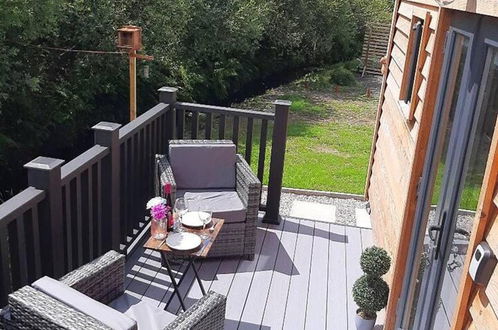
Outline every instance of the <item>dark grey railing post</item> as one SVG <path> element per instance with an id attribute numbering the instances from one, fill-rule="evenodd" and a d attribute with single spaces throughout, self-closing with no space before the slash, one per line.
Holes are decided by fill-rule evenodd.
<path id="1" fill-rule="evenodd" d="M 273 131 L 270 165 L 266 211 L 263 222 L 267 223 L 276 224 L 280 224 L 280 218 L 279 211 L 283 176 L 287 134 L 287 126 L 289 110 L 291 103 L 290 101 L 282 100 L 278 100 L 274 102 L 275 108 L 275 117 Z"/>
<path id="2" fill-rule="evenodd" d="M 120 206 L 120 154 L 119 129 L 121 125 L 116 123 L 108 122 L 101 122 L 91 128 L 94 130 L 94 143 L 109 148 L 110 152 L 109 163 L 103 162 L 102 175 L 103 180 L 105 180 L 102 184 L 102 217 L 105 223 L 109 218 L 111 224 L 110 228 L 111 234 L 111 248 L 116 251 L 120 251 L 120 245 L 122 236 L 122 232 Z M 102 237 L 98 239 L 104 239 Z"/>
<path id="3" fill-rule="evenodd" d="M 168 140 L 176 138 L 176 114 L 175 105 L 177 101 L 177 88 L 171 87 L 162 87 L 158 90 L 159 94 L 159 100 L 161 103 L 170 104 L 170 109 L 167 116 L 168 120 L 167 126 L 168 128 L 167 137 L 168 135 Z"/>
<path id="4" fill-rule="evenodd" d="M 64 162 L 64 160 L 45 157 L 38 157 L 24 165 L 28 173 L 28 184 L 38 189 L 44 190 L 46 194 L 46 202 L 42 204 L 40 212 L 40 236 L 41 252 L 43 272 L 57 278 L 61 276 L 65 273 L 65 264 L 63 223 L 61 175 L 61 166 Z"/>

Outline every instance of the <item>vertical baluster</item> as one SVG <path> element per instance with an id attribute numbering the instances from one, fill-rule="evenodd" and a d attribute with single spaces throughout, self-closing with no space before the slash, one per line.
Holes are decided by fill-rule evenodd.
<path id="1" fill-rule="evenodd" d="M 236 150 L 238 150 L 239 126 L 239 118 L 238 116 L 234 116 L 233 121 L 233 127 L 232 136 L 232 140 L 236 147 Z"/>
<path id="2" fill-rule="evenodd" d="M 263 183 L 264 174 L 265 162 L 266 150 L 267 138 L 268 120 L 264 119 L 263 118 L 261 127 L 260 138 L 259 152 L 258 163 L 258 171 L 257 175 L 259 180 Z"/>
<path id="3" fill-rule="evenodd" d="M 212 138 L 212 132 L 213 118 L 213 114 L 210 112 L 208 112 L 206 118 L 206 126 L 205 137 L 208 141 L 209 140 Z"/>
<path id="4" fill-rule="evenodd" d="M 98 255 L 102 255 L 103 251 L 103 247 L 102 220 L 102 183 L 101 179 L 102 167 L 102 161 L 99 161 L 97 165 L 97 177 L 96 192 L 97 196 L 96 200 L 98 201 L 97 210 L 97 249 Z M 124 230 L 124 226 L 121 226 L 122 229 L 119 236 L 119 241 L 125 241 L 122 233 Z M 121 153 L 121 157 L 124 157 L 125 152 Z M 124 194 L 120 195 L 124 197 Z M 120 207 L 122 207 L 122 203 Z"/>
<path id="5" fill-rule="evenodd" d="M 133 197 L 133 220 L 132 229 L 130 233 L 133 237 L 133 230 L 138 228 L 138 223 L 140 220 L 140 215 L 142 208 L 140 204 L 140 190 L 141 180 L 136 176 L 138 173 L 142 173 L 140 167 L 140 160 L 139 137 L 141 132 L 140 130 L 132 136 L 134 148 L 133 146 L 134 153 L 133 154 L 134 163 L 132 175 L 132 181 L 134 182 Z M 161 140 L 162 132 L 162 128 L 159 120 L 159 125 L 158 125 L 161 129 L 159 136 L 159 149 L 162 144 Z"/>
<path id="6" fill-rule="evenodd" d="M 19 259 L 19 275 L 20 283 L 19 287 L 23 286 L 28 284 L 28 271 L 27 258 L 25 226 L 25 218 L 23 214 L 16 219 L 17 239 L 17 243 L 18 243 L 17 247 Z"/>
<path id="7" fill-rule="evenodd" d="M 136 168 L 136 150 L 134 141 L 135 135 L 133 135 L 129 138 L 130 148 L 130 153 L 129 157 L 131 163 L 130 165 L 130 169 L 128 174 L 130 182 L 129 200 L 130 208 L 130 214 L 128 226 L 128 230 L 127 232 L 129 236 L 133 236 L 133 232 L 134 226 L 136 220 L 135 215 L 135 210 L 136 206 L 135 204 L 136 198 L 135 200 L 136 188 L 136 181 L 133 176 L 137 173 Z M 156 150 L 159 149 L 158 145 L 160 140 L 159 127 L 157 120 L 156 121 L 156 130 L 157 128 L 156 137 L 157 137 L 156 142 Z"/>
<path id="8" fill-rule="evenodd" d="M 0 278 L 1 282 L 0 289 L 0 300 L 1 306 L 5 306 L 7 303 L 7 295 L 12 292 L 12 286 L 10 272 L 10 264 L 9 260 L 10 256 L 10 251 L 8 241 L 8 232 L 6 227 L 0 227 L 0 254 L 1 260 L 0 267 Z"/>
<path id="9" fill-rule="evenodd" d="M 131 196 L 133 188 L 131 182 L 131 173 L 133 173 L 131 154 L 131 141 L 129 137 L 126 143 L 126 152 L 127 156 L 125 161 L 127 170 L 126 169 L 125 177 L 127 189 L 126 194 L 126 202 L 125 200 L 126 205 L 125 207 L 126 211 L 125 218 L 126 216 L 125 233 L 125 242 L 127 242 L 127 237 L 130 230 L 131 214 L 131 202 L 132 204 Z M 156 135 L 157 129 L 154 135 Z"/>
<path id="10" fill-rule="evenodd" d="M 74 270 L 73 263 L 73 254 L 72 231 L 72 224 L 70 191 L 70 183 L 68 182 L 64 187 L 64 195 L 66 223 L 66 233 L 67 265 L 67 270 Z"/>
<path id="11" fill-rule="evenodd" d="M 199 112 L 197 111 L 193 111 L 192 113 L 191 132 L 191 137 L 192 139 L 196 139 L 198 138 L 199 122 Z"/>
<path id="12" fill-rule="evenodd" d="M 166 145 L 166 134 L 165 119 L 164 115 L 160 115 L 159 118 L 160 127 L 161 127 L 160 143 L 158 152 L 161 153 L 162 153 Z"/>
<path id="13" fill-rule="evenodd" d="M 39 222 L 38 209 L 38 205 L 34 205 L 32 209 L 32 220 L 33 242 L 33 251 L 34 257 L 35 273 L 35 278 L 41 277 L 42 273 L 41 255 L 40 234 Z"/>
<path id="14" fill-rule="evenodd" d="M 175 133 L 173 128 L 173 132 L 170 132 L 171 126 L 169 123 L 170 117 L 171 117 L 169 113 L 166 113 L 162 115 L 163 117 L 163 123 L 164 127 L 163 130 L 164 134 L 163 138 L 164 144 L 162 149 L 161 152 L 162 154 L 166 150 L 169 145 L 169 140 L 173 138 L 171 134 Z"/>
<path id="15" fill-rule="evenodd" d="M 247 126 L 246 139 L 246 143 L 245 158 L 249 165 L 250 163 L 251 165 L 252 146 L 253 128 L 253 118 L 248 117 L 250 118 L 247 118 Z"/>
<path id="16" fill-rule="evenodd" d="M 162 128 L 163 128 L 162 122 L 162 118 L 163 117 L 159 116 L 154 120 L 156 121 L 156 125 L 158 130 L 157 135 L 157 147 L 156 152 L 161 152 L 162 148 L 162 140 L 163 132 Z"/>
<path id="17" fill-rule="evenodd" d="M 226 120 L 226 116 L 224 115 L 220 115 L 219 120 L 219 139 L 221 140 L 225 139 L 225 134 Z"/>
<path id="18" fill-rule="evenodd" d="M 143 177 L 139 179 L 140 189 L 140 197 L 139 202 L 141 205 L 145 205 L 147 196 L 148 196 L 147 189 L 147 180 L 148 176 L 147 169 L 148 168 L 146 162 L 149 161 L 146 156 L 145 139 L 145 126 L 141 128 L 140 133 L 139 145 L 140 171 L 139 173 L 142 173 Z M 140 221 L 143 221 L 143 209 L 139 208 L 140 212 Z M 163 127 L 163 135 L 165 135 L 165 127 Z M 165 148 L 166 143 L 162 144 Z M 162 137 L 165 138 L 165 136 Z"/>
<path id="19" fill-rule="evenodd" d="M 83 235 L 82 210 L 82 195 L 81 178 L 81 174 L 76 177 L 76 204 L 77 226 L 77 252 L 78 260 L 77 267 L 81 266 L 83 263 Z"/>
<path id="20" fill-rule="evenodd" d="M 185 110 L 181 109 L 182 110 L 178 109 L 177 112 L 177 124 L 178 122 L 177 131 L 177 137 L 178 139 L 182 139 L 184 138 L 185 120 Z"/>
<path id="21" fill-rule="evenodd" d="M 148 189 L 148 193 L 149 197 L 152 194 L 153 190 L 152 188 L 154 184 L 153 179 L 154 181 L 155 160 L 153 152 L 152 154 L 151 141 L 151 126 L 150 124 L 146 126 L 145 131 L 146 134 L 145 138 L 145 142 L 146 158 L 147 162 L 146 166 L 147 170 L 146 174 L 148 179 L 147 183 Z"/>
<path id="22" fill-rule="evenodd" d="M 88 225 L 88 257 L 91 261 L 95 258 L 94 251 L 94 222 L 93 199 L 93 165 L 90 165 L 87 171 L 87 174 L 86 193 L 87 204 L 88 208 L 86 221 Z"/>
<path id="23" fill-rule="evenodd" d="M 156 134 L 155 153 L 160 153 L 161 148 L 160 146 L 161 134 L 160 127 L 161 127 L 159 118 L 155 119 L 157 120 L 154 120 L 156 127 Z"/>
<path id="24" fill-rule="evenodd" d="M 120 242 L 126 242 L 127 221 L 128 213 L 127 209 L 128 205 L 127 201 L 128 187 L 128 179 L 127 175 L 128 171 L 127 144 L 125 140 L 120 147 L 121 151 L 120 156 L 121 171 L 120 176 L 121 187 L 122 191 L 120 205 L 120 209 L 122 210 L 121 229 L 121 235 Z M 104 239 L 102 230 L 101 235 L 101 243 L 103 243 Z M 99 170 L 99 181 L 102 177 Z M 99 186 L 103 189 L 105 189 L 103 186 Z M 104 190 L 102 190 L 102 193 L 105 194 Z M 98 168 L 101 170 L 101 167 Z M 103 219 L 103 212 L 102 217 Z"/>

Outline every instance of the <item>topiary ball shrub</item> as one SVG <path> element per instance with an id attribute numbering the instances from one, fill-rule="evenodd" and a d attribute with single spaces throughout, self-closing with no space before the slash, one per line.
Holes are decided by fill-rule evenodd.
<path id="1" fill-rule="evenodd" d="M 373 246 L 365 249 L 362 254 L 360 260 L 360 265 L 363 272 L 369 275 L 376 276 L 381 276 L 387 273 L 390 267 L 391 263 L 391 259 L 385 250 L 377 246 Z"/>
<path id="2" fill-rule="evenodd" d="M 387 283 L 379 277 L 364 274 L 354 283 L 352 291 L 354 300 L 360 309 L 360 316 L 365 319 L 373 319 L 376 317 L 376 313 L 386 306 L 389 294 L 389 288 Z"/>
<path id="3" fill-rule="evenodd" d="M 330 77 L 330 82 L 337 85 L 344 86 L 355 86 L 356 84 L 356 79 L 354 74 L 349 70 L 342 65 L 340 65 L 331 70 Z"/>

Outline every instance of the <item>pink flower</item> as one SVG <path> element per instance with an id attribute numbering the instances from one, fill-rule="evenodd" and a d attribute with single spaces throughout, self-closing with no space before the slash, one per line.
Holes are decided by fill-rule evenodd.
<path id="1" fill-rule="evenodd" d="M 158 204 L 151 207 L 151 216 L 156 219 L 161 220 L 166 218 L 167 214 L 170 209 L 170 207 L 161 203 L 162 204 Z"/>

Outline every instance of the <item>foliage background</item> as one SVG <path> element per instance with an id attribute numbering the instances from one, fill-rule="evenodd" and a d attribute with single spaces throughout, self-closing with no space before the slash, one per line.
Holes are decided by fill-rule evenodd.
<path id="1" fill-rule="evenodd" d="M 48 50 L 42 47 L 56 47 L 115 51 L 116 28 L 126 24 L 134 24 L 143 27 L 144 53 L 156 57 L 149 65 L 151 74 L 149 78 L 139 77 L 139 112 L 147 109 L 156 102 L 156 88 L 166 85 L 180 87 L 180 99 L 211 103 L 229 103 L 235 96 L 246 95 L 254 84 L 259 84 L 282 74 L 354 58 L 359 53 L 365 25 L 372 21 L 390 19 L 392 0 L 158 0 L 141 1 L 137 0 L 0 0 L 0 198 L 24 187 L 26 183 L 22 165 L 38 155 L 70 159 L 91 145 L 90 127 L 101 120 L 125 123 L 128 113 L 128 84 L 127 57 L 113 54 L 96 55 Z M 139 72 L 144 64 L 139 62 Z"/>

